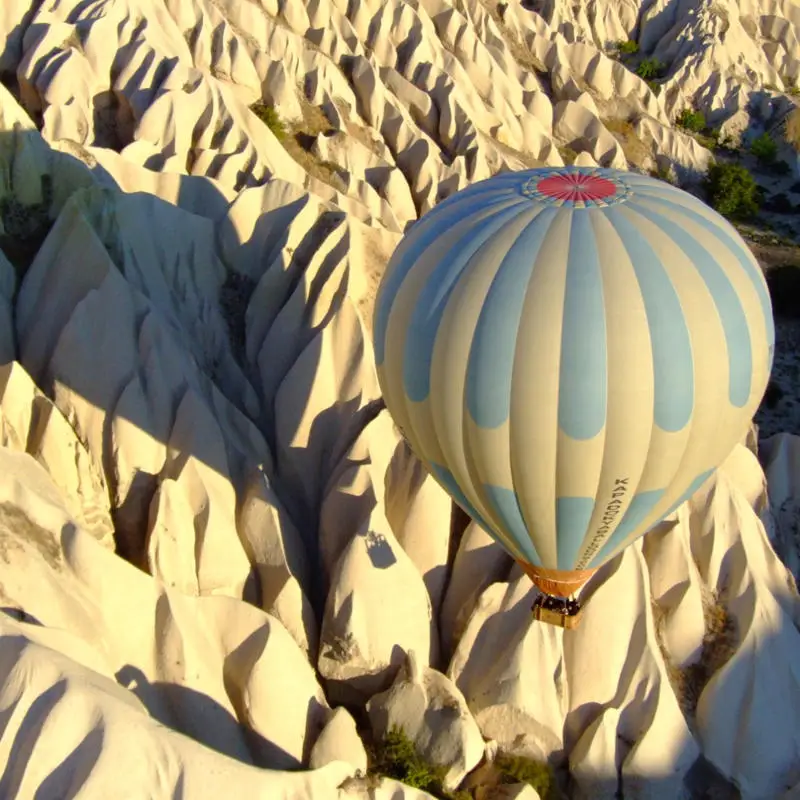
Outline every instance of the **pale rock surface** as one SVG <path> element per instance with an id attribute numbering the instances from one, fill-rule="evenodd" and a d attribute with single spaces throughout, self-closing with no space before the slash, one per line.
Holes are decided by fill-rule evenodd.
<path id="1" fill-rule="evenodd" d="M 359 772 L 366 773 L 368 764 L 366 751 L 357 731 L 354 719 L 343 706 L 330 710 L 325 725 L 312 748 L 309 760 L 309 768 L 318 769 L 336 761 L 347 763 L 351 765 Z"/>
<path id="2" fill-rule="evenodd" d="M 0 499 L 3 551 L 14 557 L 0 564 L 3 605 L 22 609 L 47 629 L 54 628 L 99 646 L 98 655 L 104 671 L 136 694 L 153 718 L 241 761 L 274 768 L 291 768 L 307 762 L 314 739 L 324 723 L 325 697 L 304 654 L 277 620 L 249 605 L 224 597 L 191 598 L 173 591 L 116 557 L 70 520 L 46 471 L 27 454 L 0 449 Z M 239 723 L 245 723 L 252 732 L 248 737 Z"/>
<path id="3" fill-rule="evenodd" d="M 308 555 L 301 537 L 271 486 L 267 477 L 260 469 L 255 469 L 242 494 L 237 513 L 237 527 L 249 560 L 255 565 L 261 595 L 257 604 L 281 622 L 312 661 L 316 660 L 319 638 L 318 623 L 309 599 L 304 589 L 311 581 Z"/>
<path id="4" fill-rule="evenodd" d="M 800 476 L 800 438 L 789 434 L 779 434 L 761 443 L 760 452 L 765 468 L 769 508 L 762 515 L 776 551 L 793 574 L 796 580 L 800 580 L 800 503 L 796 489 Z"/>
<path id="5" fill-rule="evenodd" d="M 658 154 L 656 161 L 658 166 L 664 169 L 673 171 L 678 182 L 687 182 L 696 181 L 707 171 L 712 159 L 712 154 L 698 143 L 695 139 L 679 130 L 668 127 L 651 118 L 643 116 L 636 121 L 634 128 L 636 135 L 644 141 L 652 142 L 652 146 Z"/>
<path id="6" fill-rule="evenodd" d="M 69 148 L 69 152 L 88 163 L 95 178 L 100 185 L 112 188 L 118 188 L 127 193 L 144 192 L 191 213 L 216 221 L 224 217 L 230 204 L 237 196 L 234 191 L 210 177 L 166 172 L 155 172 L 130 161 L 115 151 L 102 147 L 82 147 L 66 141 L 53 143 L 54 147 Z"/>
<path id="7" fill-rule="evenodd" d="M 780 436 L 762 447 L 769 488 L 754 456 L 741 446 L 690 502 L 595 578 L 581 627 L 570 635 L 530 621 L 531 584 L 479 527 L 470 524 L 452 558 L 449 502 L 409 455 L 380 400 L 369 341 L 376 286 L 401 232 L 450 193 L 501 170 L 563 162 L 557 145 L 578 151 L 575 164 L 657 169 L 672 181 L 697 182 L 711 154 L 672 123 L 690 105 L 735 141 L 777 126 L 796 102 L 788 90 L 800 77 L 800 11 L 788 0 L 733 3 L 549 0 L 525 5 L 443 0 L 335 3 L 121 0 L 101 8 L 71 0 L 39 4 L 13 0 L 0 5 L 0 202 L 0 375 L 0 594 L 0 705 L 16 709 L 0 739 L 0 795 L 49 797 L 81 778 L 87 795 L 115 796 L 121 772 L 136 795 L 415 798 L 430 796 L 391 780 L 341 783 L 365 763 L 350 716 L 331 710 L 310 664 L 318 665 L 330 697 L 361 703 L 391 685 L 409 652 L 448 671 L 482 731 L 506 749 L 569 766 L 580 791 L 593 798 L 620 784 L 626 797 L 675 797 L 699 751 L 748 798 L 792 796 L 798 782 L 798 601 L 794 581 L 771 547 L 798 576 L 796 439 Z M 608 53 L 615 42 L 636 36 L 641 54 L 665 63 L 661 94 Z M 248 108 L 257 100 L 275 107 L 285 130 L 271 130 Z M 263 769 L 330 762 L 324 769 L 279 774 Z M 14 275 L 21 249 L 34 260 L 23 280 Z M 31 739 L 34 712 L 49 718 Z"/>
<path id="8" fill-rule="evenodd" d="M 691 552 L 691 545 L 680 526 L 685 526 L 688 522 L 689 511 L 683 506 L 678 510 L 675 524 L 663 524 L 643 538 L 642 549 L 648 568 L 657 633 L 664 649 L 671 662 L 679 667 L 685 667 L 698 662 L 701 658 L 706 625 L 705 617 L 706 609 L 713 602 L 709 592 L 704 585 Z"/>
<path id="9" fill-rule="evenodd" d="M 375 787 L 367 780 L 348 781 L 345 785 L 345 797 L 354 800 L 435 800 L 435 796 L 419 789 L 413 788 L 397 780 L 383 777 Z"/>
<path id="10" fill-rule="evenodd" d="M 397 539 L 416 566 L 424 581 L 430 595 L 434 616 L 438 618 L 448 574 L 449 538 L 452 509 L 452 500 L 429 473 L 404 441 L 397 449 L 386 473 L 387 492 L 384 498 L 387 518 Z"/>
<path id="11" fill-rule="evenodd" d="M 336 761 L 319 769 L 303 772 L 275 771 L 254 766 L 245 759 L 232 758 L 169 728 L 152 717 L 134 693 L 118 684 L 91 640 L 54 628 L 19 622 L 0 614 L 0 705 L 13 710 L 4 729 L 0 758 L 6 765 L 0 785 L 5 797 L 64 798 L 64 792 L 74 790 L 98 797 L 119 796 L 121 775 L 128 796 L 166 798 L 179 794 L 199 800 L 216 800 L 234 791 L 261 800 L 293 800 L 340 796 L 336 788 L 353 775 L 352 765 Z M 35 752 L 35 757 L 25 759 L 24 752 Z"/>
<path id="12" fill-rule="evenodd" d="M 496 740 L 501 748 L 539 759 L 570 752 L 603 708 L 623 710 L 617 723 L 610 717 L 601 725 L 611 725 L 616 735 L 632 744 L 617 751 L 614 770 L 628 764 L 630 782 L 651 774 L 668 781 L 670 786 L 679 786 L 699 752 L 678 706 L 660 651 L 647 598 L 649 586 L 640 550 L 636 544 L 604 568 L 593 587 L 580 627 L 565 636 L 562 630 L 532 622 L 529 610 L 536 592 L 524 576 L 490 587 L 484 592 L 452 659 L 449 674 L 464 693 L 485 738 Z M 599 654 L 617 666 L 607 676 L 592 669 Z M 647 712 L 632 700 L 641 693 L 648 697 Z M 542 694 L 534 687 L 553 684 L 555 691 Z M 640 598 L 620 605 L 617 597 Z M 481 648 L 475 648 L 475 637 L 481 636 Z M 538 653 L 535 662 L 526 653 Z"/>
<path id="13" fill-rule="evenodd" d="M 139 564 L 148 558 L 167 570 L 162 577 L 186 588 L 188 579 L 199 592 L 222 590 L 239 597 L 251 569 L 237 537 L 214 557 L 210 555 L 220 541 L 214 531 L 223 517 L 232 531 L 236 528 L 232 508 L 224 508 L 233 496 L 225 477 L 236 479 L 246 461 L 257 462 L 266 456 L 266 446 L 257 431 L 223 397 L 184 350 L 189 333 L 174 316 L 172 320 L 130 285 L 118 270 L 85 214 L 85 194 L 70 198 L 27 274 L 17 305 L 17 329 L 22 360 L 36 380 L 53 389 L 55 402 L 86 444 L 95 461 L 110 475 L 118 548 Z M 156 525 L 160 512 L 169 515 L 169 503 L 160 496 L 148 520 L 148 508 L 159 486 L 161 471 L 171 462 L 170 480 L 184 474 L 195 492 L 189 504 L 211 504 L 212 517 L 204 513 L 172 533 L 179 539 L 161 539 L 164 524 Z M 169 574 L 178 562 L 167 554 L 175 548 L 186 547 L 198 557 L 180 565 L 192 575 Z M 70 268 L 70 253 L 80 253 L 83 266 L 79 281 Z M 190 452 L 195 458 L 177 457 L 180 452 Z M 167 549 L 160 553 L 160 541 Z"/>
<path id="14" fill-rule="evenodd" d="M 600 166 L 622 169 L 627 168 L 627 159 L 618 141 L 603 125 L 601 121 L 584 106 L 571 100 L 563 100 L 554 107 L 554 135 L 574 150 L 586 150 Z"/>
<path id="15" fill-rule="evenodd" d="M 586 151 L 580 151 L 576 157 L 573 163 L 575 166 L 582 167 L 598 167 L 600 166 L 590 153 Z"/>
<path id="16" fill-rule="evenodd" d="M 775 796 L 792 785 L 800 768 L 800 736 L 794 711 L 800 703 L 800 669 L 797 656 L 800 651 L 800 600 L 793 578 L 771 548 L 763 525 L 732 479 L 722 471 L 715 481 L 711 481 L 690 501 L 692 550 L 704 581 L 717 592 L 732 619 L 736 646 L 729 660 L 711 679 L 699 699 L 697 711 L 698 732 L 705 757 L 750 796 Z"/>
<path id="17" fill-rule="evenodd" d="M 569 762 L 571 775 L 575 781 L 577 797 L 581 800 L 614 800 L 618 795 L 619 779 L 616 765 L 619 742 L 617 731 L 620 721 L 620 713 L 618 709 L 610 707 L 602 710 L 581 735 L 570 752 Z"/>
<path id="18" fill-rule="evenodd" d="M 539 793 L 529 784 L 523 783 L 517 783 L 513 784 L 506 784 L 495 787 L 492 791 L 492 796 L 493 800 L 541 800 Z"/>
<path id="19" fill-rule="evenodd" d="M 37 387 L 18 362 L 10 362 L 0 367 L 0 444 L 12 452 L 26 453 L 34 458 L 49 474 L 74 519 L 107 548 L 114 550 L 113 533 L 114 529 L 104 475 L 59 410 Z"/>
<path id="20" fill-rule="evenodd" d="M 461 538 L 452 567 L 440 615 L 443 652 L 450 657 L 462 634 L 481 594 L 491 583 L 505 579 L 513 563 L 511 556 L 477 523 L 471 520 Z"/>
<path id="21" fill-rule="evenodd" d="M 404 660 L 406 651 L 415 650 L 424 664 L 430 663 L 436 646 L 432 639 L 432 616 L 429 596 L 419 573 L 394 536 L 382 510 L 375 507 L 345 547 L 332 574 L 321 630 L 318 670 L 325 680 L 329 697 L 336 702 L 364 702 L 373 695 L 388 688 Z"/>
<path id="22" fill-rule="evenodd" d="M 412 742 L 419 753 L 430 763 L 446 768 L 443 784 L 447 789 L 454 790 L 484 756 L 484 742 L 479 729 L 469 710 L 461 692 L 441 673 L 419 664 L 415 652 L 408 651 L 405 662 L 399 671 L 392 686 L 385 692 L 373 696 L 366 705 L 375 739 L 379 740 L 395 727 L 400 728 Z"/>

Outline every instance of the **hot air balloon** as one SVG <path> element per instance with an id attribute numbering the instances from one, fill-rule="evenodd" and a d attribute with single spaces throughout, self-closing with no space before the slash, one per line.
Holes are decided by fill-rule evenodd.
<path id="1" fill-rule="evenodd" d="M 414 453 L 456 502 L 515 558 L 541 593 L 538 618 L 553 621 L 551 597 L 564 600 L 561 625 L 579 608 L 574 596 L 597 569 L 670 514 L 709 478 L 746 432 L 767 385 L 774 352 L 774 327 L 768 289 L 758 264 L 735 228 L 695 196 L 652 177 L 610 169 L 567 167 L 503 173 L 456 192 L 417 221 L 397 246 L 378 289 L 373 326 L 377 371 L 386 406 Z"/>

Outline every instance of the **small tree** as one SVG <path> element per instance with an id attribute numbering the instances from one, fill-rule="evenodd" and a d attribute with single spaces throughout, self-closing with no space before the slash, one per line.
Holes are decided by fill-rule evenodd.
<path id="1" fill-rule="evenodd" d="M 637 42 L 629 39 L 630 40 L 620 41 L 616 43 L 616 50 L 621 55 L 631 55 L 636 54 L 639 50 L 639 46 Z"/>
<path id="2" fill-rule="evenodd" d="M 287 135 L 287 129 L 274 107 L 268 105 L 258 100 L 257 102 L 250 106 L 250 110 L 266 125 L 279 140 L 285 139 Z"/>
<path id="3" fill-rule="evenodd" d="M 750 146 L 750 151 L 762 164 L 767 165 L 773 164 L 777 160 L 778 148 L 776 143 L 768 133 L 764 132 L 753 140 Z"/>
<path id="4" fill-rule="evenodd" d="M 650 58 L 642 61 L 638 66 L 635 73 L 644 80 L 646 81 L 662 77 L 666 67 L 664 64 L 656 59 Z"/>
<path id="5" fill-rule="evenodd" d="M 758 213 L 762 200 L 760 190 L 750 172 L 743 165 L 732 163 L 715 163 L 708 171 L 705 182 L 707 198 L 711 206 L 723 216 L 736 219 L 749 219 Z"/>
<path id="6" fill-rule="evenodd" d="M 702 112 L 688 108 L 685 108 L 679 115 L 676 120 L 676 124 L 680 127 L 693 132 L 701 132 L 706 126 L 706 121 Z"/>

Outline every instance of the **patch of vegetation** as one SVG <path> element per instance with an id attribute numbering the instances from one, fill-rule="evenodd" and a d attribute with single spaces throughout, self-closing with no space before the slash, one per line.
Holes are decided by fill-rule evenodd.
<path id="1" fill-rule="evenodd" d="M 786 141 L 793 146 L 796 151 L 800 153 L 800 108 L 795 108 L 788 116 L 786 120 L 784 132 Z"/>
<path id="2" fill-rule="evenodd" d="M 721 134 L 719 128 L 715 128 L 711 129 L 707 127 L 693 135 L 698 143 L 705 148 L 713 151 L 721 148 L 720 140 Z M 735 153 L 735 148 L 733 150 Z"/>
<path id="3" fill-rule="evenodd" d="M 648 86 L 657 98 L 661 94 L 662 88 L 661 84 L 653 80 L 646 81 Z"/>
<path id="4" fill-rule="evenodd" d="M 567 165 L 573 165 L 578 155 L 577 151 L 572 148 L 568 146 L 558 146 L 558 150 L 566 166 Z"/>
<path id="5" fill-rule="evenodd" d="M 692 134 L 696 141 L 702 146 L 710 150 L 727 149 L 732 152 L 737 151 L 722 133 L 718 127 L 712 128 L 708 126 L 704 115 L 701 111 L 691 108 L 686 108 L 675 118 L 675 125 L 685 131 Z"/>
<path id="6" fill-rule="evenodd" d="M 386 777 L 398 780 L 411 787 L 419 789 L 444 800 L 471 800 L 471 793 L 464 791 L 447 792 L 442 784 L 447 770 L 443 766 L 432 765 L 425 761 L 416 749 L 414 744 L 401 728 L 394 726 L 375 747 L 369 748 L 370 764 L 368 773 L 372 778 Z"/>
<path id="7" fill-rule="evenodd" d="M 279 140 L 288 154 L 310 175 L 329 184 L 340 191 L 344 190 L 341 167 L 335 163 L 318 158 L 311 151 L 316 138 L 320 134 L 329 135 L 336 133 L 322 109 L 312 105 L 301 96 L 302 120 L 288 124 L 281 119 L 274 108 L 260 101 L 249 107 Z"/>
<path id="8" fill-rule="evenodd" d="M 614 47 L 614 51 L 620 55 L 633 55 L 639 52 L 639 46 L 636 41 L 628 39 L 629 40 L 622 40 L 615 43 Z"/>
<path id="9" fill-rule="evenodd" d="M 726 664 L 735 652 L 737 638 L 735 622 L 715 593 L 704 602 L 704 612 L 705 630 L 700 657 L 695 663 L 676 670 L 671 677 L 676 680 L 675 691 L 682 709 L 687 719 L 694 720 L 697 705 L 703 690 L 713 675 Z"/>
<path id="10" fill-rule="evenodd" d="M 664 77 L 667 67 L 663 62 L 653 58 L 647 58 L 640 62 L 635 71 L 639 77 L 646 81 L 654 80 Z"/>
<path id="11" fill-rule="evenodd" d="M 749 150 L 758 160 L 762 165 L 772 165 L 777 159 L 778 149 L 778 145 L 768 133 L 764 132 L 754 139 L 750 145 Z"/>
<path id="12" fill-rule="evenodd" d="M 75 28 L 64 41 L 61 45 L 61 49 L 65 50 L 74 49 L 83 54 L 83 44 L 79 35 L 77 28 Z"/>
<path id="13" fill-rule="evenodd" d="M 347 134 L 363 145 L 373 153 L 379 157 L 383 157 L 383 149 L 380 142 L 378 141 L 367 127 L 347 119 L 350 115 L 349 107 L 343 99 L 339 97 L 335 97 L 333 102 L 342 118 L 346 120 Z"/>
<path id="14" fill-rule="evenodd" d="M 603 119 L 603 124 L 615 137 L 620 144 L 628 162 L 637 168 L 641 168 L 651 158 L 651 151 L 636 133 L 633 123 L 629 120 L 623 119 Z"/>
<path id="15" fill-rule="evenodd" d="M 501 774 L 501 784 L 525 783 L 537 791 L 542 800 L 558 800 L 560 795 L 553 767 L 547 763 L 537 761 L 520 756 L 500 753 L 495 761 L 495 765 Z"/>
<path id="16" fill-rule="evenodd" d="M 287 135 L 287 129 L 284 123 L 280 118 L 275 108 L 260 101 L 258 101 L 250 106 L 250 110 L 263 122 L 278 139 L 282 141 L 286 139 Z"/>
<path id="17" fill-rule="evenodd" d="M 651 170 L 649 174 L 653 177 L 676 186 L 678 181 L 676 181 L 672 171 L 667 165 L 663 164 Z"/>
<path id="18" fill-rule="evenodd" d="M 706 127 L 706 122 L 704 114 L 701 111 L 687 108 L 680 113 L 676 119 L 675 124 L 684 129 L 695 133 L 703 131 Z"/>
<path id="19" fill-rule="evenodd" d="M 708 202 L 717 212 L 728 218 L 744 220 L 754 217 L 759 211 L 762 201 L 761 191 L 752 175 L 743 165 L 732 163 L 718 163 L 712 165 L 708 171 L 705 181 L 705 189 Z"/>
<path id="20" fill-rule="evenodd" d="M 547 68 L 533 53 L 524 41 L 520 41 L 515 30 L 507 25 L 504 20 L 507 3 L 495 3 L 490 0 L 479 0 L 498 26 L 513 57 L 518 64 L 525 69 L 535 72 L 541 78 L 545 78 L 548 74 Z"/>
<path id="21" fill-rule="evenodd" d="M 20 202 L 13 194 L 0 198 L 0 217 L 4 230 L 0 238 L 0 248 L 15 268 L 19 284 L 22 278 L 34 259 L 51 228 L 53 223 L 49 215 L 53 197 L 52 178 L 48 175 L 41 175 L 41 187 L 42 201 L 27 206 Z"/>

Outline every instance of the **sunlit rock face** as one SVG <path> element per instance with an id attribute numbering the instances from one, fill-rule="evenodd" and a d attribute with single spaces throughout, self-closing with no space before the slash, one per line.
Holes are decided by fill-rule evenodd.
<path id="1" fill-rule="evenodd" d="M 783 392 L 757 451 L 753 434 L 672 517 L 600 570 L 588 587 L 582 624 L 568 632 L 531 620 L 535 588 L 478 522 L 464 520 L 407 445 L 381 401 L 371 340 L 375 292 L 394 247 L 420 216 L 460 188 L 503 171 L 568 162 L 643 171 L 696 188 L 715 157 L 713 139 L 675 124 L 684 109 L 700 110 L 722 140 L 744 145 L 766 130 L 793 169 L 792 116 L 800 74 L 800 14 L 789 0 L 734 3 L 537 2 L 524 5 L 483 0 L 370 3 L 129 0 L 111 3 L 9 1 L 0 5 L 0 578 L 0 706 L 8 718 L 0 734 L 0 797 L 59 797 L 71 790 L 95 797 L 152 797 L 355 798 L 420 800 L 460 787 L 474 796 L 536 800 L 537 791 L 502 766 L 535 762 L 572 798 L 794 797 L 800 786 L 800 540 L 797 533 L 800 449 L 792 396 L 792 323 L 780 322 L 776 374 Z M 380 740 L 399 732 L 440 780 L 423 791 L 395 777 L 364 776 L 380 759 Z M 757 175 L 796 205 L 795 173 Z M 794 224 L 792 215 L 771 215 L 774 226 Z"/>

